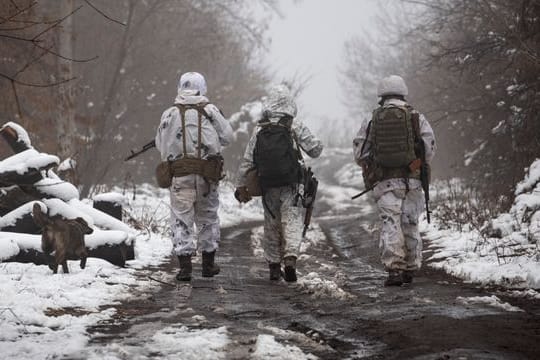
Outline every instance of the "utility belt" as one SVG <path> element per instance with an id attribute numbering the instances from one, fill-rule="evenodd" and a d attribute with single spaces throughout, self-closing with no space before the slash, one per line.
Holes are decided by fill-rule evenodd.
<path id="1" fill-rule="evenodd" d="M 224 158 L 220 155 L 210 155 L 207 159 L 203 159 L 187 157 L 172 161 L 168 161 L 160 162 L 156 169 L 156 177 L 158 184 L 161 188 L 168 188 L 171 186 L 173 177 L 181 177 L 189 175 L 199 175 L 206 179 L 208 182 L 217 183 L 224 177 L 223 172 Z"/>
<path id="2" fill-rule="evenodd" d="M 393 168 L 380 166 L 370 159 L 363 164 L 362 169 L 363 169 L 362 174 L 366 189 L 373 188 L 379 181 L 395 178 L 421 179 L 420 163 L 415 160 L 407 167 L 401 167 Z"/>

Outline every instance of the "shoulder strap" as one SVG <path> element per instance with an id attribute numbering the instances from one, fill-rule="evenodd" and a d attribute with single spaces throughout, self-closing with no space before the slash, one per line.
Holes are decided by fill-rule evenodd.
<path id="1" fill-rule="evenodd" d="M 364 152 L 365 147 L 370 134 L 371 127 L 372 123 L 372 120 L 370 120 L 367 127 L 366 132 L 366 136 L 361 147 L 360 155 L 362 155 Z"/>
<path id="2" fill-rule="evenodd" d="M 174 106 L 178 108 L 180 112 L 182 125 L 183 156 L 185 157 L 187 154 L 186 134 L 185 113 L 188 109 L 192 109 L 198 111 L 198 146 L 197 157 L 200 159 L 202 156 L 201 152 L 202 150 L 201 141 L 202 143 L 202 117 L 210 118 L 208 114 L 205 109 L 205 107 L 209 103 L 203 102 L 204 103 L 192 104 L 174 104 Z"/>
<path id="3" fill-rule="evenodd" d="M 414 132 L 415 137 L 415 141 L 421 141 L 421 135 L 419 121 L 419 113 L 410 108 L 411 114 L 411 120 Z"/>

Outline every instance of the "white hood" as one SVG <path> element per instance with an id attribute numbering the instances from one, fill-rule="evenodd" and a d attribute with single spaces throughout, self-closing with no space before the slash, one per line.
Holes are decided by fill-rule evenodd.
<path id="1" fill-rule="evenodd" d="M 270 118 L 279 117 L 284 115 L 288 115 L 294 118 L 297 114 L 297 107 L 288 87 L 284 85 L 280 84 L 274 86 L 270 89 L 267 97 L 263 101 L 263 112 L 269 112 L 268 117 Z"/>

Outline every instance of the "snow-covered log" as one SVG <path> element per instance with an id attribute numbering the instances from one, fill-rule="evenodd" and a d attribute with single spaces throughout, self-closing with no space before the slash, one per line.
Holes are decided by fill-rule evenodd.
<path id="1" fill-rule="evenodd" d="M 36 198 L 30 195 L 25 192 L 18 186 L 13 186 L 2 188 L 0 190 L 0 216 L 3 216 L 15 209 L 31 201 L 36 200 Z"/>
<path id="2" fill-rule="evenodd" d="M 41 248 L 41 235 L 0 231 L 0 261 L 5 262 L 18 262 L 33 263 L 37 265 L 49 264 L 53 257 L 44 253 Z M 121 231 L 95 229 L 93 233 L 89 235 L 85 235 L 85 245 L 87 249 L 89 257 L 94 257 L 103 259 L 115 265 L 124 267 L 127 256 L 127 243 L 128 235 Z"/>
<path id="3" fill-rule="evenodd" d="M 121 194 L 113 192 L 99 194 L 94 196 L 93 201 L 93 206 L 94 208 L 119 220 L 122 221 L 122 208 L 126 201 L 126 197 Z M 132 260 L 135 258 L 134 247 L 134 239 L 128 244 L 126 246 L 126 260 Z"/>
<path id="4" fill-rule="evenodd" d="M 48 154 L 40 153 L 33 149 L 28 149 L 5 159 L 0 162 L 0 186 L 4 187 L 14 185 L 31 185 L 40 180 L 42 180 L 41 171 L 49 169 L 54 166 L 58 165 L 59 161 L 58 157 Z"/>
<path id="5" fill-rule="evenodd" d="M 9 122 L 0 127 L 0 134 L 8 144 L 15 153 L 19 153 L 32 148 L 30 140 L 28 134 L 24 128 L 17 124 L 13 122 Z"/>

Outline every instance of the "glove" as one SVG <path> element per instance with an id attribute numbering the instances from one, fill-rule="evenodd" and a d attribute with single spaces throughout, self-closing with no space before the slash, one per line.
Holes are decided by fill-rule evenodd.
<path id="1" fill-rule="evenodd" d="M 234 195 L 237 200 L 241 203 L 246 203 L 252 199 L 252 198 L 248 191 L 246 186 L 243 186 L 236 188 Z"/>

